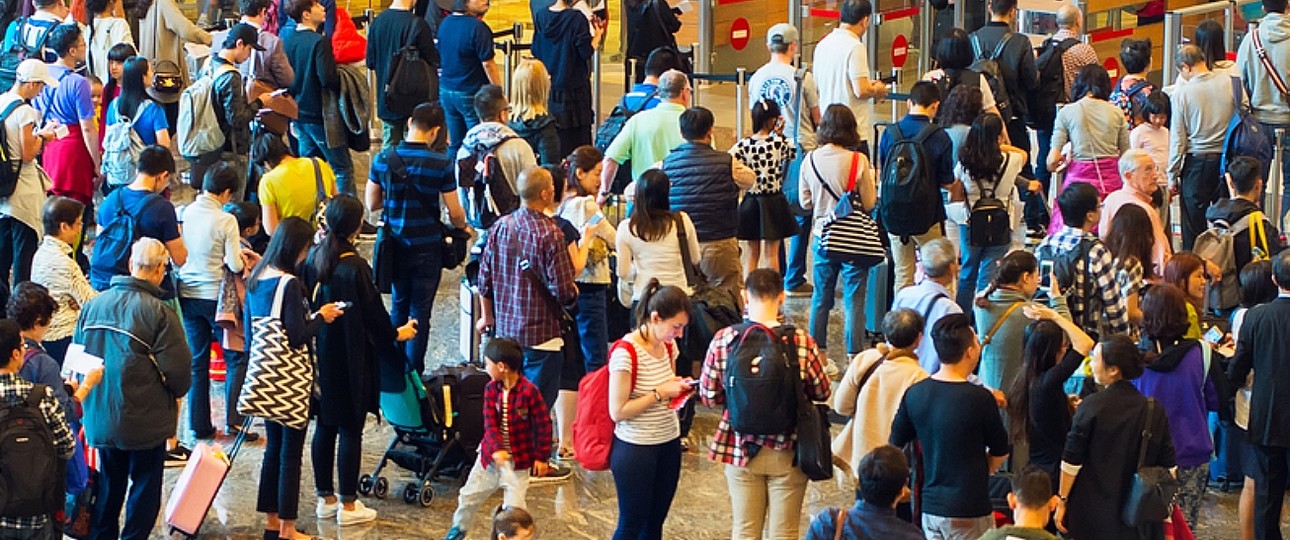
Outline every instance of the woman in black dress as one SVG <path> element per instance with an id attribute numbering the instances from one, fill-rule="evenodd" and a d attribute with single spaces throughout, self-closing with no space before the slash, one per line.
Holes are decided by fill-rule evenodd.
<path id="1" fill-rule="evenodd" d="M 374 520 L 377 514 L 356 499 L 362 448 L 362 431 L 368 414 L 378 412 L 380 358 L 407 362 L 393 342 L 409 340 L 416 335 L 415 319 L 396 329 L 375 286 L 369 263 L 358 254 L 353 243 L 359 232 L 364 213 L 362 203 L 352 196 L 339 195 L 328 203 L 325 215 L 327 231 L 321 243 L 310 253 L 304 272 L 314 306 L 344 302 L 347 316 L 319 331 L 317 338 L 317 386 L 320 394 L 313 406 L 317 419 L 311 451 L 318 501 L 317 512 L 319 519 L 335 519 L 342 525 Z M 339 472 L 339 492 L 333 483 L 333 472 Z M 396 364 L 393 368 L 402 373 L 405 366 Z"/>
<path id="2" fill-rule="evenodd" d="M 1163 537 L 1162 524 L 1155 523 L 1142 527 L 1127 526 L 1120 517 L 1136 470 L 1146 422 L 1150 422 L 1151 433 L 1143 465 L 1172 468 L 1176 465 L 1168 421 L 1163 407 L 1155 406 L 1150 418 L 1146 418 L 1148 400 L 1130 382 L 1143 374 L 1144 360 L 1136 345 L 1126 336 L 1118 333 L 1102 341 L 1093 351 L 1091 366 L 1096 382 L 1106 388 L 1085 399 L 1075 413 L 1062 458 L 1059 503 L 1055 516 L 1058 528 L 1075 540 L 1132 540 Z"/>

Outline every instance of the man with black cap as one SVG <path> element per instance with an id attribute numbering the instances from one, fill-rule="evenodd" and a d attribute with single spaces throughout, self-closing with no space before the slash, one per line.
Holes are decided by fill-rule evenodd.
<path id="1" fill-rule="evenodd" d="M 258 31 L 253 25 L 242 22 L 229 29 L 218 52 L 212 55 L 209 70 L 214 73 L 213 104 L 220 128 L 226 135 L 225 148 L 201 156 L 192 164 L 190 180 L 191 185 L 200 186 L 203 182 L 205 170 L 218 161 L 224 161 L 239 171 L 246 171 L 245 161 L 251 142 L 250 124 L 260 108 L 269 106 L 264 102 L 279 98 L 268 93 L 249 103 L 246 96 L 244 80 L 237 66 L 247 61 L 256 51 L 264 51 L 258 40 Z M 234 200 L 240 200 L 246 185 L 239 185 L 235 191 Z"/>

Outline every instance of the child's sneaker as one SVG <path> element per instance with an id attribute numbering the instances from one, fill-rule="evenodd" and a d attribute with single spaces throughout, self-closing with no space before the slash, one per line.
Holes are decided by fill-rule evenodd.
<path id="1" fill-rule="evenodd" d="M 535 474 L 531 474 L 529 480 L 530 484 L 543 484 L 560 482 L 568 480 L 572 475 L 572 469 L 567 467 L 563 467 L 553 462 L 551 462 L 545 475 L 539 476 Z"/>
<path id="2" fill-rule="evenodd" d="M 459 529 L 454 525 L 449 531 L 443 540 L 464 540 L 466 537 L 465 533 Z"/>

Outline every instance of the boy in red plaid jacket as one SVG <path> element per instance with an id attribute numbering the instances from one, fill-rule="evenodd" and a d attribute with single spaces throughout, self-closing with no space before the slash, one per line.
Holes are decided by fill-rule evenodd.
<path id="1" fill-rule="evenodd" d="M 525 507 L 526 492 L 530 482 L 530 470 L 539 477 L 546 474 L 552 449 L 552 427 L 549 411 L 537 387 L 523 377 L 523 350 L 515 340 L 508 338 L 496 338 L 489 341 L 483 352 L 486 370 L 492 380 L 486 385 L 484 393 L 484 436 L 479 449 L 479 459 L 475 463 L 464 486 L 460 489 L 458 507 L 453 516 L 453 524 L 445 540 L 464 540 L 476 516 L 478 508 L 500 487 L 505 490 L 504 503 L 506 507 Z"/>

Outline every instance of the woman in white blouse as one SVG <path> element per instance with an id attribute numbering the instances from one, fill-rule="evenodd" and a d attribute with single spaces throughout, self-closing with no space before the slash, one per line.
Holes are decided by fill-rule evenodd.
<path id="1" fill-rule="evenodd" d="M 661 286 L 677 286 L 689 295 L 691 291 L 687 281 L 676 225 L 678 221 L 683 225 L 691 261 L 697 262 L 701 256 L 693 223 L 685 212 L 671 212 L 669 201 L 670 179 L 659 169 L 649 169 L 635 183 L 635 207 L 631 217 L 620 222 L 616 233 L 617 265 L 616 271 L 619 278 L 619 297 L 624 306 L 632 306 L 641 300 L 646 284 L 656 278 Z"/>
<path id="2" fill-rule="evenodd" d="M 122 43 L 135 44 L 127 21 L 124 17 L 123 0 L 86 0 L 86 11 L 89 19 L 87 27 L 88 57 L 87 61 L 91 73 L 106 85 L 110 77 L 108 63 L 108 51 L 115 45 Z"/>

